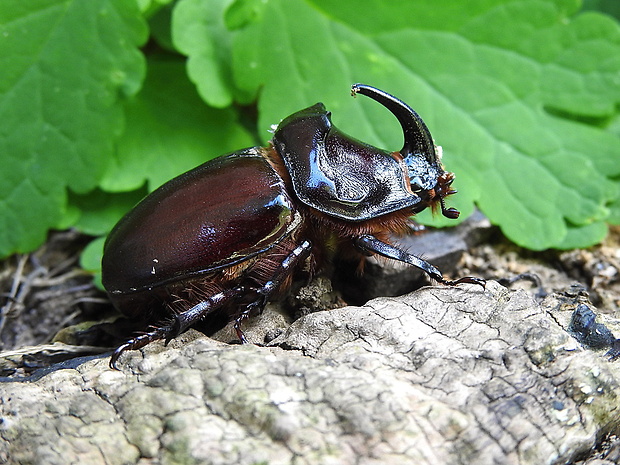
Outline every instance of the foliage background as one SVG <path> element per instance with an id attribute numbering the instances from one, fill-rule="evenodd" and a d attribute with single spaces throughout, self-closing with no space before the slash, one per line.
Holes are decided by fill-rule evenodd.
<path id="1" fill-rule="evenodd" d="M 2 0 L 0 10 L 0 256 L 32 250 L 43 242 L 49 229 L 74 227 L 94 236 L 104 235 L 135 202 L 165 181 L 218 155 L 268 141 L 270 126 L 293 112 L 322 100 L 332 112 L 335 125 L 363 141 L 396 150 L 403 141 L 397 122 L 372 100 L 348 96 L 351 83 L 360 82 L 382 88 L 412 105 L 423 117 L 438 144 L 443 145 L 445 168 L 456 173 L 459 194 L 449 200 L 466 218 L 476 205 L 514 242 L 532 249 L 585 247 L 603 239 L 609 223 L 620 224 L 620 35 L 618 2 L 566 0 L 396 0 L 386 3 L 376 0 L 54 0 Z M 102 239 L 92 244 L 84 264 L 98 268 Z M 421 220 L 444 226 L 448 221 L 422 214 Z"/>

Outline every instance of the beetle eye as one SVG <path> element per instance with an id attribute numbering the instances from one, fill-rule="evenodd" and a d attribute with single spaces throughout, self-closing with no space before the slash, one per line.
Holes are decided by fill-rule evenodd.
<path id="1" fill-rule="evenodd" d="M 429 190 L 435 187 L 439 174 L 437 168 L 427 163 L 426 160 L 421 157 L 409 157 L 406 161 L 409 176 L 410 188 L 415 193 L 425 190 Z"/>
<path id="2" fill-rule="evenodd" d="M 412 192 L 417 194 L 418 193 L 422 191 L 422 187 L 417 183 L 415 182 L 411 182 L 410 187 Z"/>

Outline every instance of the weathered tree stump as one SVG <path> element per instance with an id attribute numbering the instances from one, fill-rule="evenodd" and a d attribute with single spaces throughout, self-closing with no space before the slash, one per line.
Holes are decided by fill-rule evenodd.
<path id="1" fill-rule="evenodd" d="M 375 299 L 362 306 L 313 313 L 296 321 L 266 347 L 218 343 L 192 330 L 169 344 L 153 343 L 142 351 L 125 353 L 118 364 L 122 371 L 109 370 L 107 357 L 84 359 L 62 365 L 36 380 L 0 383 L 0 463 L 66 464 L 75 463 L 104 464 L 191 463 L 228 464 L 480 464 L 568 464 L 586 454 L 604 436 L 618 429 L 620 365 L 608 362 L 603 353 L 583 348 L 565 329 L 576 303 L 569 297 L 556 294 L 539 304 L 525 291 L 507 289 L 491 281 L 484 292 L 479 286 L 427 287 L 403 297 Z"/>

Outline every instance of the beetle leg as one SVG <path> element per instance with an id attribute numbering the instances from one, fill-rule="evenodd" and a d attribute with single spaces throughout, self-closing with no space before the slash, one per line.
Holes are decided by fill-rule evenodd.
<path id="1" fill-rule="evenodd" d="M 240 316 L 236 318 L 234 325 L 234 327 L 236 334 L 238 338 L 242 344 L 246 344 L 249 342 L 248 341 L 244 334 L 242 329 L 241 328 L 241 322 L 244 318 L 245 319 L 249 317 L 250 310 L 245 310 Z"/>
<path id="2" fill-rule="evenodd" d="M 235 298 L 243 292 L 241 285 L 236 287 L 222 291 L 197 304 L 185 311 L 174 315 L 174 322 L 170 334 L 166 336 L 166 343 L 186 330 L 201 319 L 230 301 Z"/>
<path id="3" fill-rule="evenodd" d="M 182 312 L 175 315 L 170 323 L 157 327 L 152 327 L 153 329 L 129 340 L 117 348 L 113 353 L 109 364 L 111 368 L 117 369 L 116 363 L 122 353 L 128 350 L 136 350 L 141 348 L 156 340 L 164 339 L 166 344 L 172 339 L 180 334 L 199 320 L 237 296 L 243 290 L 239 287 L 233 288 L 220 292 Z"/>
<path id="4" fill-rule="evenodd" d="M 446 280 L 438 269 L 424 260 L 416 256 L 406 252 L 394 246 L 381 241 L 372 235 L 361 235 L 354 239 L 355 245 L 362 251 L 366 253 L 376 253 L 382 256 L 409 264 L 425 272 L 434 280 L 446 285 L 454 285 L 462 283 L 468 283 L 481 285 L 484 289 L 486 282 L 484 279 L 473 277 L 465 277 L 455 280 Z"/>
<path id="5" fill-rule="evenodd" d="M 136 350 L 147 345 L 148 344 L 153 341 L 165 338 L 172 330 L 173 326 L 170 325 L 159 327 L 155 327 L 150 331 L 139 335 L 129 340 L 115 349 L 110 359 L 109 365 L 113 370 L 118 370 L 116 364 L 121 354 L 127 350 Z"/>
<path id="6" fill-rule="evenodd" d="M 248 343 L 241 328 L 241 322 L 248 317 L 253 312 L 262 310 L 270 298 L 288 276 L 293 272 L 297 265 L 308 257 L 312 249 L 312 245 L 309 241 L 305 240 L 297 246 L 282 260 L 274 271 L 271 279 L 265 282 L 259 287 L 255 289 L 256 298 L 248 304 L 244 310 L 239 314 L 235 321 L 234 327 L 238 337 L 242 343 Z"/>
<path id="7" fill-rule="evenodd" d="M 424 225 L 417 223 L 411 218 L 409 218 L 406 225 L 407 227 L 407 234 L 410 235 L 415 235 L 423 232 L 427 229 Z"/>

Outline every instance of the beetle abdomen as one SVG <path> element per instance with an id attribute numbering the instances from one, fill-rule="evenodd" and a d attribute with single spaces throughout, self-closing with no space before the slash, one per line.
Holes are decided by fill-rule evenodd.
<path id="1" fill-rule="evenodd" d="M 186 280 L 248 259 L 272 247 L 287 235 L 294 218 L 295 210 L 279 176 L 255 149 L 247 149 L 206 163 L 168 182 L 141 201 L 111 232 L 105 246 L 103 262 L 103 284 L 112 295 L 146 290 L 178 280 Z"/>

